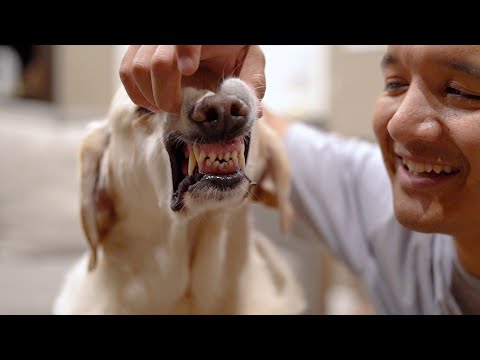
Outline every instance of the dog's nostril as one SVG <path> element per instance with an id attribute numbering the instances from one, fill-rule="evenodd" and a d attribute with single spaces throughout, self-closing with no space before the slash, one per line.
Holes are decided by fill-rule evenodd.
<path id="1" fill-rule="evenodd" d="M 234 116 L 241 116 L 240 113 L 240 105 L 238 104 L 232 104 L 231 111 L 231 115 Z"/>
<path id="2" fill-rule="evenodd" d="M 204 121 L 209 122 L 215 121 L 219 119 L 219 115 L 217 111 L 217 109 L 213 108 L 208 108 L 205 113 L 205 117 Z"/>
<path id="3" fill-rule="evenodd" d="M 234 117 L 244 117 L 248 115 L 248 107 L 246 104 L 239 100 L 237 100 L 231 104 L 230 113 L 231 116 Z"/>

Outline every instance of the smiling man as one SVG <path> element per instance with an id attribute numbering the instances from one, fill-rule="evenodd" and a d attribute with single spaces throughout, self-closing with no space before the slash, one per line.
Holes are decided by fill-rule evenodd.
<path id="1" fill-rule="evenodd" d="M 395 214 L 402 224 L 417 231 L 446 233 L 454 236 L 460 262 L 470 273 L 480 276 L 480 225 L 478 227 L 480 207 L 480 46 L 425 46 L 391 47 L 382 61 L 385 83 L 385 90 L 378 100 L 375 113 L 375 131 L 381 147 L 393 187 Z"/>
<path id="2" fill-rule="evenodd" d="M 480 46 L 389 46 L 381 64 L 385 85 L 376 102 L 373 123 L 378 145 L 314 129 L 265 111 L 265 118 L 284 138 L 291 164 L 293 179 L 292 199 L 299 219 L 303 219 L 360 278 L 368 291 L 379 314 L 480 314 Z M 205 75 L 205 65 L 211 65 L 211 57 L 218 64 L 232 58 L 237 59 L 235 63 L 244 65 L 238 73 L 254 84 L 256 79 L 262 79 L 265 64 L 258 47 L 182 46 L 177 49 L 170 46 L 159 46 L 145 51 L 132 47 L 126 57 L 122 69 L 123 83 L 138 103 L 145 102 L 151 92 L 146 90 L 143 98 L 136 89 L 151 89 L 152 85 L 144 80 L 155 78 L 154 84 L 165 84 L 162 91 L 172 90 L 172 97 L 179 96 L 178 83 L 187 72 L 179 70 L 187 57 L 190 61 L 189 76 Z M 154 57 L 145 58 L 146 54 L 163 53 L 161 71 L 156 71 Z M 139 76 L 138 63 L 148 65 L 148 76 Z M 222 72 L 220 64 L 211 74 Z"/>

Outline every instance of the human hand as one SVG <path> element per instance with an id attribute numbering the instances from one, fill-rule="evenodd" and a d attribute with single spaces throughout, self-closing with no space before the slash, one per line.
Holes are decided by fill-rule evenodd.
<path id="1" fill-rule="evenodd" d="M 265 76 L 265 57 L 259 46 L 233 45 L 131 45 L 124 56 L 120 69 L 120 78 L 129 96 L 133 102 L 154 112 L 163 111 L 175 113 L 180 111 L 182 100 L 182 87 L 191 86 L 215 91 L 223 79 L 230 76 L 239 77 L 249 85 L 255 92 L 260 101 L 263 97 L 266 89 Z"/>

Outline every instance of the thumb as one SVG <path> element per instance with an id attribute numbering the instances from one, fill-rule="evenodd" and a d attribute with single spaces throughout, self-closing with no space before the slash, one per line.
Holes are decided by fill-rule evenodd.
<path id="1" fill-rule="evenodd" d="M 243 63 L 242 68 L 239 74 L 239 78 L 246 82 L 254 91 L 259 100 L 262 100 L 265 94 L 266 89 L 265 68 L 265 57 L 260 47 L 261 46 L 250 46 L 248 50 Z"/>

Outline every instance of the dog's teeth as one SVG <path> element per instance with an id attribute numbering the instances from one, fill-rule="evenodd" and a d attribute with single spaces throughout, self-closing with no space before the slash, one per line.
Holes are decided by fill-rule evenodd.
<path id="1" fill-rule="evenodd" d="M 233 151 L 232 154 L 232 158 L 237 164 L 238 162 L 238 153 L 237 151 Z"/>
<path id="2" fill-rule="evenodd" d="M 229 161 L 231 157 L 231 153 L 230 152 L 226 152 L 225 155 L 224 159 L 228 162 Z"/>
<path id="3" fill-rule="evenodd" d="M 216 158 L 216 154 L 214 152 L 210 152 L 208 155 L 211 161 L 214 162 Z"/>
<path id="4" fill-rule="evenodd" d="M 200 157 L 200 150 L 197 144 L 194 144 L 193 146 L 193 150 L 195 154 L 196 159 L 199 159 Z M 200 160 L 199 162 L 201 163 Z"/>
<path id="5" fill-rule="evenodd" d="M 213 163 L 213 167 L 217 168 L 219 166 L 220 162 L 217 160 Z"/>
<path id="6" fill-rule="evenodd" d="M 223 158 L 223 154 L 222 153 L 218 153 L 220 154 L 217 154 L 217 158 L 220 160 L 224 159 Z"/>
<path id="7" fill-rule="evenodd" d="M 209 157 L 206 161 L 206 165 L 209 167 L 212 166 L 212 162 Z"/>
<path id="8" fill-rule="evenodd" d="M 197 163 L 194 151 L 190 152 L 188 167 L 188 174 L 189 176 L 193 175 L 195 167 L 196 167 Z"/>
<path id="9" fill-rule="evenodd" d="M 206 157 L 206 153 L 202 150 L 198 156 L 197 155 L 197 160 L 199 164 L 202 164 Z"/>
<path id="10" fill-rule="evenodd" d="M 245 170 L 246 166 L 245 159 L 243 152 L 241 153 L 240 153 L 238 157 L 241 170 Z"/>

